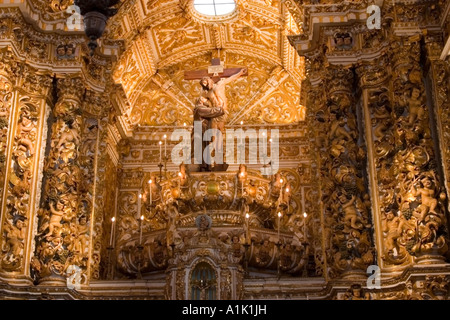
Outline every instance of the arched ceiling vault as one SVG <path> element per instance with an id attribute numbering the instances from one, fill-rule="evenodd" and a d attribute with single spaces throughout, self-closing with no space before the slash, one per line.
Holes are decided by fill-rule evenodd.
<path id="1" fill-rule="evenodd" d="M 136 126 L 178 126 L 192 123 L 192 114 L 193 104 L 200 91 L 198 81 L 184 81 L 184 71 L 189 70 L 206 69 L 212 58 L 220 57 L 227 67 L 246 67 L 249 71 L 248 77 L 241 78 L 227 88 L 230 115 L 228 121 L 230 125 L 242 122 L 254 124 L 291 124 L 304 120 L 304 110 L 300 103 L 300 92 L 304 71 L 304 62 L 290 45 L 286 36 L 302 33 L 297 18 L 293 16 L 285 3 L 277 0 L 237 0 L 237 10 L 222 20 L 214 19 L 204 19 L 194 11 L 192 0 L 136 0 L 126 2 L 122 5 L 117 16 L 110 20 L 106 36 L 110 39 L 125 39 L 125 51 L 120 56 L 113 70 L 114 81 L 122 86 L 127 98 L 129 107 L 124 113 L 124 122 L 130 131 Z"/>

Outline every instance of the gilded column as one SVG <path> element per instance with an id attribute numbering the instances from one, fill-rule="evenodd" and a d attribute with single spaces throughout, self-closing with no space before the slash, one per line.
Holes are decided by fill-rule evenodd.
<path id="1" fill-rule="evenodd" d="M 368 169 L 371 197 L 375 239 L 378 257 L 378 264 L 382 269 L 383 273 L 401 271 L 398 267 L 409 264 L 411 260 L 403 247 L 402 251 L 394 242 L 400 234 L 397 232 L 400 222 L 394 207 L 396 188 L 396 178 L 394 173 L 396 169 L 394 160 L 397 150 L 394 143 L 395 139 L 394 114 L 393 106 L 390 101 L 389 55 L 384 55 L 375 60 L 368 62 L 361 63 L 357 70 L 359 83 L 362 93 L 361 98 L 365 128 L 365 137 L 368 148 L 368 158 L 374 160 L 368 162 Z"/>
<path id="2" fill-rule="evenodd" d="M 427 74 L 431 85 L 430 91 L 434 108 L 433 113 L 438 143 L 437 145 L 440 151 L 440 157 L 442 165 L 444 179 L 443 180 L 448 194 L 450 187 L 450 90 L 449 86 L 450 80 L 450 59 L 441 60 L 440 57 L 444 47 L 444 42 L 441 34 L 426 36 L 425 42 L 425 46 L 427 57 L 428 67 Z"/>
<path id="3" fill-rule="evenodd" d="M 107 246 L 109 238 L 104 229 L 105 217 L 114 211 L 116 179 L 115 171 L 108 170 L 108 162 L 109 156 L 107 151 L 108 135 L 108 115 L 111 108 L 107 93 L 98 93 L 88 90 L 86 96 L 83 108 L 85 112 L 90 110 L 91 116 L 86 119 L 84 127 L 82 147 L 82 153 L 83 162 L 81 167 L 84 172 L 85 182 L 86 187 L 82 195 L 82 201 L 86 210 L 89 223 L 89 228 L 87 241 L 89 249 L 89 258 L 90 262 L 86 271 L 87 282 L 100 279 L 100 262 L 107 259 L 107 254 L 103 251 Z"/>
<path id="4" fill-rule="evenodd" d="M 322 187 L 324 207 L 325 225 L 329 228 L 328 247 L 329 258 L 328 263 L 331 269 L 330 277 L 335 276 L 365 279 L 367 267 L 374 263 L 374 252 L 372 236 L 372 225 L 370 215 L 370 198 L 367 192 L 367 185 L 365 169 L 366 156 L 363 134 L 358 128 L 357 107 L 353 94 L 354 82 L 354 74 L 351 69 L 340 66 L 329 66 L 326 80 L 327 104 L 325 112 L 329 127 L 326 133 L 326 152 L 321 165 L 324 172 Z"/>
<path id="5" fill-rule="evenodd" d="M 8 146 L 10 146 L 12 137 L 10 137 L 12 130 L 8 130 L 11 126 L 12 115 L 14 111 L 12 108 L 14 75 L 11 69 L 11 52 L 4 50 L 0 54 L 0 204 L 3 209 L 3 199 L 5 198 L 3 193 L 4 189 L 7 164 Z"/>
<path id="6" fill-rule="evenodd" d="M 328 174 L 322 165 L 326 158 L 326 132 L 330 129 L 327 120 L 326 94 L 324 84 L 324 56 L 320 53 L 316 53 L 306 59 L 306 68 L 308 76 L 308 80 L 304 81 L 302 85 L 302 94 L 305 100 L 306 112 L 306 122 L 308 125 L 308 132 L 310 143 L 311 158 L 313 159 L 311 166 L 311 177 L 316 177 L 311 179 L 312 189 L 318 191 L 311 194 L 308 200 L 311 211 L 307 213 L 312 217 L 313 224 L 318 227 L 313 230 L 315 234 L 314 241 L 311 246 L 315 249 L 314 254 L 315 262 L 319 270 L 321 269 L 322 274 L 327 280 L 330 269 L 328 266 L 329 254 L 329 248 L 327 239 L 331 236 L 331 231 L 330 227 L 326 225 L 324 214 L 324 200 L 325 196 L 322 190 L 322 183 L 324 179 Z"/>
<path id="7" fill-rule="evenodd" d="M 17 281 L 30 281 L 29 264 L 33 244 L 32 239 L 34 228 L 34 219 L 36 211 L 35 200 L 40 198 L 40 160 L 43 156 L 43 152 L 47 113 L 47 100 L 53 78 L 46 74 L 41 74 L 36 70 L 26 65 L 15 62 L 12 58 L 8 63 L 14 74 L 13 82 L 9 82 L 6 77 L 2 77 L 3 96 L 2 100 L 3 130 L 2 136 L 3 158 L 2 178 L 1 227 L 1 273 L 5 276 L 13 278 Z"/>
<path id="8" fill-rule="evenodd" d="M 36 280 L 50 284 L 63 285 L 67 282 L 65 278 L 70 272 L 79 276 L 87 269 L 88 255 L 84 248 L 85 243 L 80 235 L 86 236 L 88 219 L 83 209 L 84 204 L 81 200 L 80 194 L 84 188 L 82 184 L 83 174 L 80 164 L 80 156 L 81 134 L 83 127 L 81 112 L 81 97 L 84 92 L 81 78 L 58 78 L 57 85 L 58 100 L 53 110 L 54 120 L 51 130 L 51 149 L 46 159 L 45 168 L 44 193 L 39 214 L 39 225 L 36 240 L 36 251 L 32 261 L 32 266 Z M 86 279 L 76 279 L 82 282 Z"/>
<path id="9" fill-rule="evenodd" d="M 420 35 L 409 37 L 394 37 L 391 43 L 392 53 L 392 77 L 390 85 L 391 90 L 390 99 L 392 105 L 391 116 L 393 135 L 391 139 L 394 149 L 387 159 L 392 159 L 386 163 L 385 173 L 396 177 L 392 183 L 390 199 L 383 204 L 385 210 L 383 220 L 385 236 L 384 258 L 386 263 L 401 264 L 410 260 L 411 256 L 416 263 L 441 263 L 445 260 L 442 255 L 448 250 L 446 231 L 447 222 L 446 217 L 447 209 L 444 204 L 446 197 L 437 169 L 437 159 L 432 139 L 430 124 L 429 109 L 427 105 L 424 83 L 422 79 L 423 73 L 421 65 Z"/>

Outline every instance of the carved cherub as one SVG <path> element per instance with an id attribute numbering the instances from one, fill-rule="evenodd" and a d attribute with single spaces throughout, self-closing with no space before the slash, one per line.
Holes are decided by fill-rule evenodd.
<path id="1" fill-rule="evenodd" d="M 374 132 L 374 136 L 378 139 L 382 139 L 384 136 L 387 129 L 389 129 L 391 116 L 386 104 L 383 103 L 374 109 L 374 111 L 372 115 L 372 123 L 375 127 Z"/>
<path id="2" fill-rule="evenodd" d="M 399 248 L 397 244 L 397 239 L 401 236 L 402 232 L 403 221 L 399 217 L 395 216 L 394 212 L 391 210 L 387 211 L 382 219 L 382 228 L 383 232 L 387 233 L 385 240 L 386 249 L 389 254 L 395 249 L 398 254 Z"/>
<path id="3" fill-rule="evenodd" d="M 338 118 L 335 113 L 330 113 L 330 117 L 331 127 L 329 134 L 329 137 L 334 141 L 344 140 L 348 141 L 352 141 L 353 139 L 349 132 L 345 129 L 345 122 L 342 118 Z"/>
<path id="4" fill-rule="evenodd" d="M 56 145 L 56 149 L 60 149 L 64 144 L 66 148 L 69 148 L 68 144 L 73 144 L 77 145 L 80 143 L 80 139 L 79 134 L 75 128 L 74 129 L 71 123 L 70 125 L 68 125 L 60 136 L 58 144 Z"/>
<path id="5" fill-rule="evenodd" d="M 352 195 L 350 199 L 343 193 L 341 193 L 338 197 L 340 202 L 342 206 L 342 209 L 344 213 L 344 223 L 355 229 L 359 229 L 359 230 L 363 229 L 364 226 L 361 218 L 359 217 L 357 209 L 355 205 L 356 200 L 356 196 Z"/>
<path id="6" fill-rule="evenodd" d="M 408 123 L 411 127 L 415 122 L 417 120 L 423 120 L 423 118 L 425 114 L 421 97 L 421 93 L 420 89 L 416 87 L 412 87 L 409 98 L 406 98 L 406 103 L 408 106 L 409 115 L 408 119 Z"/>
<path id="7" fill-rule="evenodd" d="M 78 252 L 83 255 L 85 252 L 89 238 L 88 234 L 89 230 L 89 226 L 87 222 L 87 217 L 83 215 L 79 219 L 79 223 L 76 227 L 76 233 L 75 237 L 74 250 Z"/>
<path id="8" fill-rule="evenodd" d="M 437 199 L 435 195 L 436 192 L 433 188 L 433 184 L 430 178 L 427 176 L 421 180 L 423 187 L 416 188 L 413 186 L 412 190 L 412 194 L 414 197 L 421 196 L 421 208 L 420 213 L 419 220 L 424 220 L 426 213 L 432 213 L 437 214 L 435 210 L 438 203 Z"/>
<path id="9" fill-rule="evenodd" d="M 10 223 L 8 219 L 6 219 L 7 223 L 4 228 L 6 232 L 6 241 L 3 246 L 2 250 L 12 257 L 19 258 L 20 252 L 23 247 L 23 242 L 26 236 L 26 222 L 24 217 L 20 216 L 14 220 L 13 224 Z"/>
<path id="10" fill-rule="evenodd" d="M 61 221 L 64 215 L 64 205 L 65 204 L 60 201 L 59 200 L 56 204 L 56 210 L 52 201 L 50 204 L 50 209 L 51 215 L 47 226 L 47 224 L 42 225 L 42 230 L 44 230 L 48 227 L 49 231 L 48 232 L 45 236 L 46 238 L 52 236 L 54 232 L 55 228 L 61 228 Z"/>
<path id="11" fill-rule="evenodd" d="M 18 132 L 17 137 L 19 145 L 19 149 L 22 146 L 26 148 L 22 151 L 28 151 L 30 156 L 34 154 L 35 152 L 34 146 L 32 140 L 31 142 L 30 136 L 32 135 L 34 127 L 33 125 L 33 121 L 31 120 L 29 115 L 23 112 L 20 116 L 17 132 Z"/>

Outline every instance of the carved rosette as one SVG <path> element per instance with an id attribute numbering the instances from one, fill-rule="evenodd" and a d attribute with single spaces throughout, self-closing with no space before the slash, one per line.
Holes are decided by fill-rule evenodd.
<path id="1" fill-rule="evenodd" d="M 82 184 L 82 177 L 83 173 L 80 163 L 90 158 L 82 159 L 80 152 L 82 130 L 89 127 L 83 125 L 80 109 L 83 84 L 79 78 L 64 78 L 58 80 L 57 86 L 58 92 L 58 100 L 53 111 L 55 120 L 52 126 L 51 149 L 45 164 L 45 175 L 44 196 L 39 215 L 38 233 L 36 239 L 36 252 L 32 262 L 33 270 L 39 280 L 65 282 L 66 270 L 71 265 L 76 265 L 83 270 L 82 282 L 86 281 L 85 271 L 87 266 L 88 256 L 86 249 L 90 216 L 85 211 L 90 202 L 86 204 L 80 196 L 81 192 L 86 189 Z"/>

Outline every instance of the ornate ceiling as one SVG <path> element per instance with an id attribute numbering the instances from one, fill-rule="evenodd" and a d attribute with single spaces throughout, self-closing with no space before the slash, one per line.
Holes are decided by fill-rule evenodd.
<path id="1" fill-rule="evenodd" d="M 287 35 L 299 34 L 301 30 L 285 4 L 278 1 L 246 0 L 237 1 L 237 11 L 221 19 L 208 19 L 195 12 L 192 1 L 138 0 L 123 3 L 118 14 L 110 22 L 106 37 L 110 39 L 125 39 L 125 49 L 113 69 L 113 77 L 115 82 L 122 85 L 128 102 L 126 110 L 122 112 L 125 120 L 123 124 L 131 131 L 135 126 L 180 126 L 192 123 L 192 111 L 195 99 L 200 94 L 200 86 L 197 81 L 184 81 L 184 71 L 207 68 L 212 58 L 220 57 L 227 67 L 245 67 L 249 70 L 248 77 L 242 78 L 228 87 L 227 92 L 230 114 L 228 123 L 232 125 L 242 121 L 253 124 L 292 124 L 305 119 L 304 109 L 300 104 L 300 87 L 304 72 L 304 63 L 288 42 Z"/>

